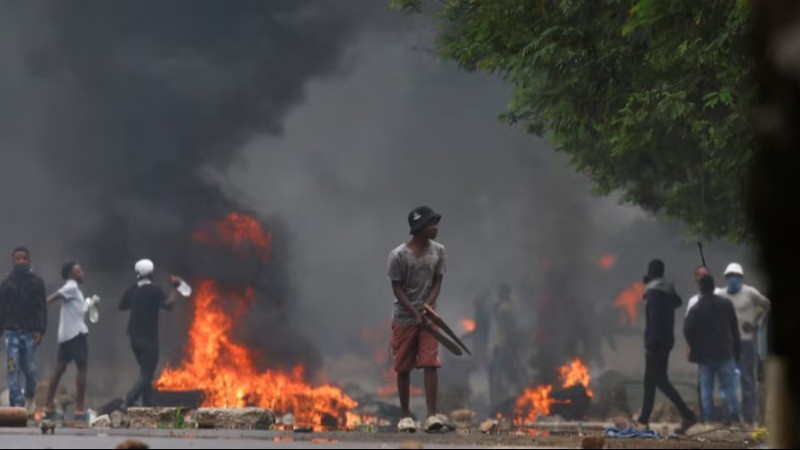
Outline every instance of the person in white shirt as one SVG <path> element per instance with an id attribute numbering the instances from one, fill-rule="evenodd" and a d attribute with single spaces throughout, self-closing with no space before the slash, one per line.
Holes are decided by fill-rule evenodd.
<path id="1" fill-rule="evenodd" d="M 730 263 L 724 273 L 727 284 L 723 294 L 732 300 L 739 324 L 742 346 L 741 357 L 739 363 L 739 367 L 741 374 L 742 400 L 742 412 L 744 421 L 749 424 L 754 424 L 757 417 L 757 407 L 755 373 L 757 361 L 757 349 L 756 336 L 764 316 L 770 308 L 770 302 L 754 287 L 744 284 L 744 272 L 742 266 L 737 263 Z"/>
<path id="2" fill-rule="evenodd" d="M 45 409 L 46 416 L 51 417 L 55 414 L 54 398 L 61 378 L 65 372 L 70 362 L 75 362 L 77 369 L 77 394 L 75 416 L 76 420 L 85 420 L 86 415 L 85 404 L 85 397 L 88 367 L 88 345 L 87 338 L 89 330 L 84 320 L 84 316 L 89 307 L 80 287 L 85 277 L 85 272 L 77 262 L 72 261 L 65 264 L 62 269 L 61 274 L 65 282 L 62 288 L 48 297 L 47 304 L 60 300 L 62 301 L 58 331 L 58 348 L 57 367 L 50 381 Z"/>

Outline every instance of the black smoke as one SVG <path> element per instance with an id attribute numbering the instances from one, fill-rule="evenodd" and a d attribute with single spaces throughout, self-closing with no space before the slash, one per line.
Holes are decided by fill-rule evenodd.
<path id="1" fill-rule="evenodd" d="M 259 217 L 273 237 L 272 261 L 266 266 L 250 261 L 246 268 L 228 255 L 203 248 L 190 239 L 193 231 L 233 212 L 253 213 L 220 190 L 218 176 L 236 159 L 243 144 L 257 135 L 280 136 L 285 113 L 303 100 L 307 82 L 340 70 L 344 50 L 369 17 L 379 16 L 386 5 L 346 4 L 297 0 L 255 1 L 157 0 L 133 1 L 79 0 L 70 2 L 4 1 L 0 11 L 3 30 L 0 63 L 12 70 L 0 79 L 3 157 L 17 168 L 4 171 L 3 190 L 14 190 L 14 174 L 24 179 L 18 191 L 4 194 L 5 210 L 31 224 L 3 227 L 18 239 L 34 240 L 28 245 L 48 248 L 39 253 L 79 259 L 90 272 L 89 290 L 97 290 L 105 300 L 96 334 L 110 337 L 92 349 L 114 361 L 125 341 L 114 337 L 125 323 L 114 310 L 123 286 L 132 282 L 132 265 L 139 257 L 153 258 L 163 283 L 169 271 L 187 276 L 213 276 L 230 286 L 251 284 L 257 288 L 259 299 L 250 323 L 238 331 L 242 339 L 263 349 L 269 360 L 289 365 L 301 360 L 313 365 L 317 359 L 310 345 L 290 329 L 287 321 L 291 286 L 285 267 L 289 257 L 289 238 L 278 217 Z M 187 326 L 185 304 L 167 332 L 167 354 L 174 358 Z"/>

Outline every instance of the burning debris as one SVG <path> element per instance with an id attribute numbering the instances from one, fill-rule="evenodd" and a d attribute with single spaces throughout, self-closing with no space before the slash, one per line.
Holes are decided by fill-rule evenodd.
<path id="1" fill-rule="evenodd" d="M 256 363 L 261 356 L 258 351 L 237 341 L 234 335 L 234 324 L 241 323 L 259 299 L 254 286 L 231 286 L 211 278 L 199 278 L 193 283 L 197 286 L 193 306 L 193 318 L 184 358 L 178 368 L 167 367 L 156 383 L 158 390 L 179 391 L 201 390 L 203 394 L 202 406 L 233 408 L 255 407 L 268 408 L 278 413 L 293 413 L 299 425 L 316 427 L 331 426 L 343 427 L 357 418 L 349 412 L 359 405 L 339 388 L 331 385 L 312 387 L 306 382 L 306 367 L 300 363 L 290 370 L 275 369 L 259 370 Z M 224 247 L 242 259 L 253 255 L 260 265 L 269 263 L 271 236 L 254 217 L 233 213 L 217 223 L 200 228 L 193 236 L 198 243 L 213 249 Z"/>
<path id="2" fill-rule="evenodd" d="M 514 412 L 514 424 L 522 425 L 534 422 L 541 416 L 548 416 L 552 414 L 556 406 L 571 406 L 567 408 L 559 408 L 560 415 L 564 417 L 578 415 L 583 415 L 588 411 L 589 401 L 594 395 L 589 388 L 591 378 L 588 370 L 580 359 L 577 358 L 559 369 L 560 390 L 556 391 L 553 385 L 546 384 L 526 389 L 516 401 Z"/>
<path id="3" fill-rule="evenodd" d="M 234 342 L 231 335 L 233 323 L 243 315 L 254 300 L 252 288 L 241 292 L 229 291 L 224 294 L 213 280 L 203 280 L 198 283 L 194 309 L 194 317 L 186 356 L 180 368 L 166 368 L 156 384 L 159 389 L 174 390 L 201 389 L 205 395 L 203 405 L 210 407 L 240 407 L 254 406 L 271 409 L 279 413 L 293 412 L 301 424 L 321 426 L 325 415 L 337 418 L 340 426 L 347 425 L 347 412 L 357 406 L 356 402 L 343 393 L 340 388 L 329 385 L 311 387 L 305 380 L 305 368 L 297 365 L 290 373 L 277 370 L 258 371 L 255 364 L 256 357 L 252 350 Z M 234 303 L 236 312 L 233 316 L 225 311 L 219 305 L 226 301 Z"/>

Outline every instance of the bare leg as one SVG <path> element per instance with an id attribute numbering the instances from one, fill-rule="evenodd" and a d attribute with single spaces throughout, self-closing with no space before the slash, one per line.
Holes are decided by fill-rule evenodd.
<path id="1" fill-rule="evenodd" d="M 48 388 L 47 398 L 45 408 L 45 412 L 54 412 L 55 408 L 54 402 L 54 398 L 61 378 L 64 374 L 67 368 L 67 363 L 59 362 L 53 375 L 50 381 Z"/>
<path id="2" fill-rule="evenodd" d="M 77 397 L 76 402 L 76 410 L 81 412 L 85 412 L 85 398 L 87 381 L 88 369 L 88 364 L 82 364 L 77 367 L 78 371 L 77 375 L 76 384 Z"/>
<path id="3" fill-rule="evenodd" d="M 429 417 L 437 414 L 438 379 L 438 370 L 435 368 L 425 368 L 424 371 L 426 399 L 428 414 Z"/>
<path id="4" fill-rule="evenodd" d="M 397 382 L 398 392 L 401 408 L 401 414 L 403 418 L 411 416 L 409 405 L 410 403 L 410 372 L 397 373 Z"/>

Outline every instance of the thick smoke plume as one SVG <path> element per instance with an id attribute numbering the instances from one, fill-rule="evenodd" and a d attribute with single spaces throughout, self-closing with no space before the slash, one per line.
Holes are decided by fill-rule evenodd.
<path id="1" fill-rule="evenodd" d="M 285 112 L 303 100 L 307 81 L 337 71 L 343 52 L 373 8 L 311 1 L 123 1 L 81 0 L 73 2 L 3 2 L 0 6 L 0 64 L 3 68 L 0 80 L 0 145 L 3 149 L 2 180 L 4 211 L 11 219 L 2 225 L 2 244 L 8 247 L 22 241 L 34 249 L 34 261 L 48 261 L 37 269 L 51 282 L 60 259 L 79 259 L 91 273 L 88 288 L 100 291 L 105 313 L 96 333 L 109 333 L 109 340 L 94 347 L 94 354 L 108 356 L 112 363 L 125 345 L 120 331 L 124 322 L 114 311 L 122 286 L 132 282 L 132 263 L 141 256 L 155 259 L 163 283 L 167 271 L 192 276 L 210 276 L 232 284 L 240 283 L 245 273 L 259 290 L 260 300 L 252 316 L 257 327 L 242 327 L 241 338 L 267 351 L 272 360 L 287 364 L 314 358 L 311 349 L 286 325 L 289 284 L 286 270 L 288 239 L 277 218 L 269 217 L 266 225 L 275 237 L 271 263 L 265 271 L 244 270 L 223 255 L 210 253 L 190 240 L 193 231 L 234 211 L 249 211 L 220 190 L 218 176 L 237 156 L 244 143 L 255 135 L 280 135 Z M 179 319 L 188 315 L 179 309 L 167 355 L 174 354 L 187 325 Z"/>
<path id="2" fill-rule="evenodd" d="M 450 321 L 472 315 L 472 299 L 504 282 L 511 284 L 526 338 L 519 345 L 558 366 L 575 352 L 595 357 L 618 316 L 612 305 L 618 292 L 640 278 L 648 258 L 662 256 L 685 297 L 693 291 L 691 273 L 698 260 L 696 249 L 686 242 L 679 227 L 662 225 L 610 200 L 591 197 L 588 183 L 541 141 L 495 121 L 511 94 L 498 80 L 462 72 L 429 53 L 431 26 L 386 11 L 386 1 L 204 1 L 18 1 L 0 1 L 0 203 L 0 251 L 22 242 L 32 247 L 35 267 L 55 289 L 58 263 L 77 257 L 91 273 L 86 289 L 104 296 L 101 323 L 92 329 L 93 367 L 131 372 L 123 316 L 113 311 L 138 257 L 149 256 L 165 272 L 211 276 L 230 283 L 256 280 L 262 301 L 250 317 L 259 327 L 242 327 L 241 338 L 263 350 L 270 360 L 287 364 L 314 356 L 311 349 L 290 323 L 327 355 L 331 374 L 346 366 L 355 381 L 375 365 L 360 366 L 342 354 L 368 355 L 373 351 L 361 336 L 364 328 L 384 326 L 392 311 L 385 264 L 388 251 L 406 238 L 405 213 L 419 204 L 429 204 L 444 214 L 440 239 L 447 245 L 449 262 L 441 303 L 443 313 Z M 193 230 L 230 212 L 251 210 L 262 216 L 274 237 L 271 265 L 242 267 L 225 254 L 211 251 L 189 240 Z M 176 363 L 187 331 L 188 305 L 184 304 L 165 321 L 164 354 Z M 560 342 L 551 348 L 534 348 L 537 323 L 550 323 Z M 709 260 L 717 266 L 743 255 L 742 249 L 719 245 L 708 248 Z M 618 261 L 610 271 L 597 269 L 597 258 L 612 252 Z M 464 374 L 450 360 L 443 376 Z M 547 297 L 555 307 L 553 316 L 540 306 Z M 627 353 L 640 350 L 638 330 Z M 101 391 L 102 378 L 94 378 L 92 391 Z M 54 358 L 45 353 L 43 367 Z"/>

